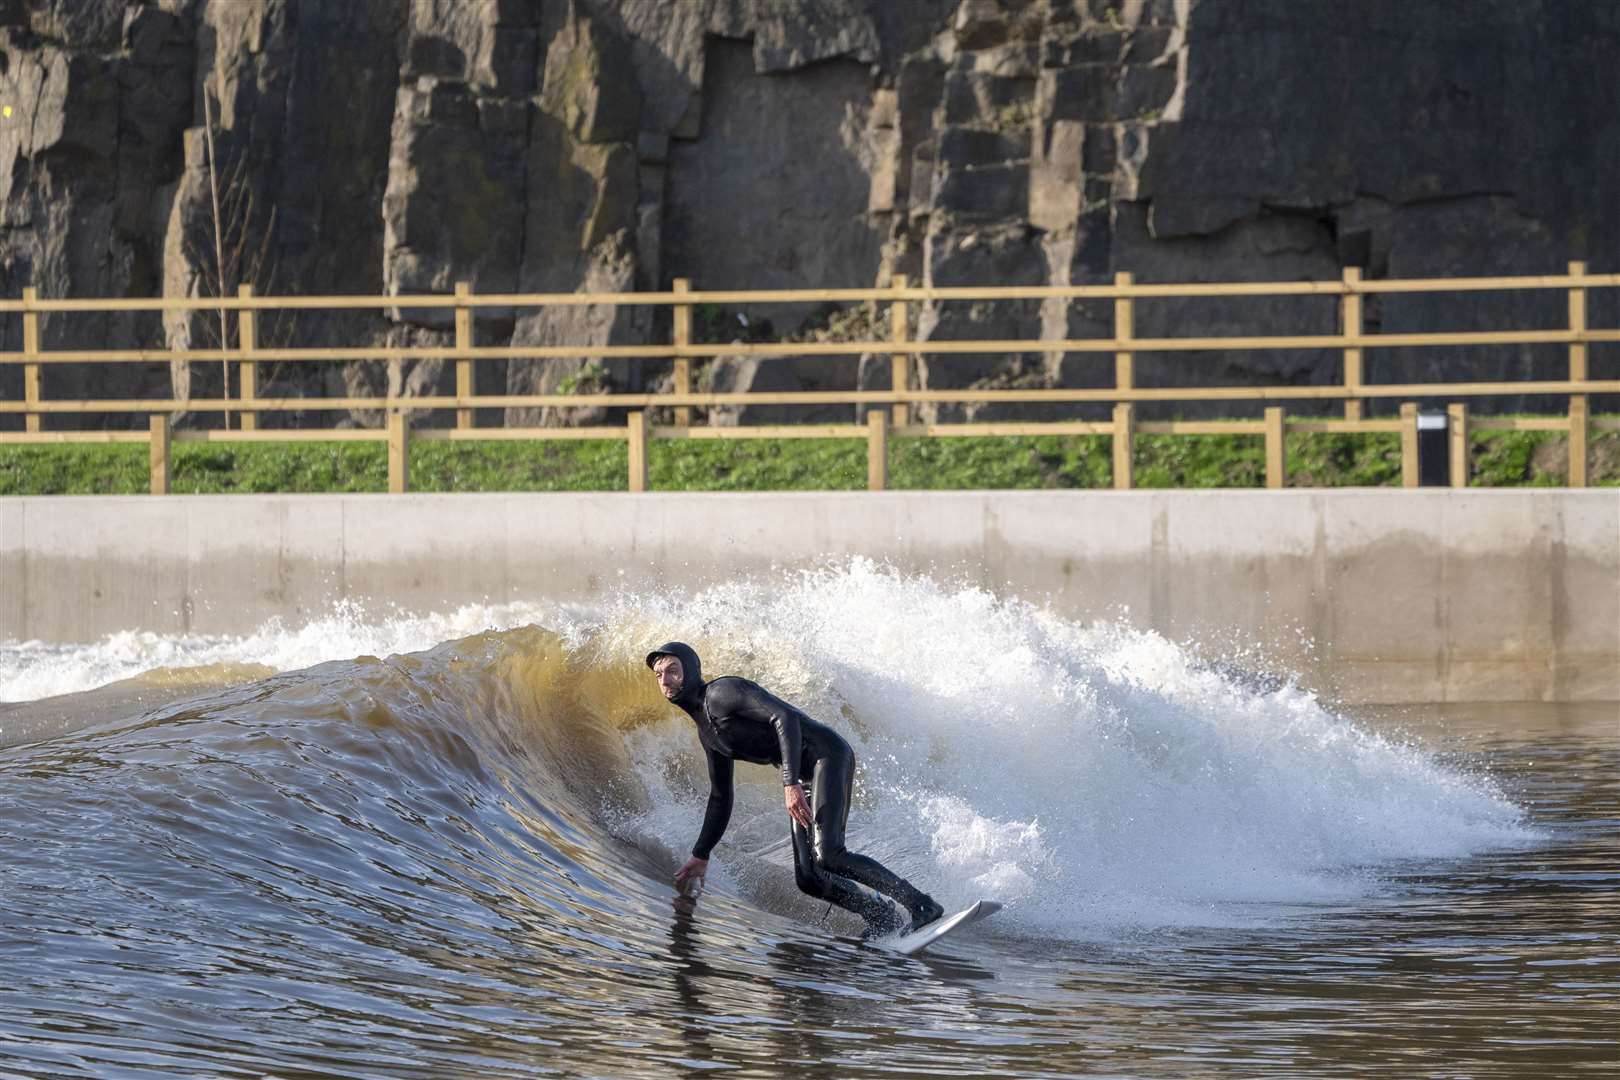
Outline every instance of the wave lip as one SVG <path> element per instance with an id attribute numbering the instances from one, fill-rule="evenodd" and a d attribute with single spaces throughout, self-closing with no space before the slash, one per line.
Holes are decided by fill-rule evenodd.
<path id="1" fill-rule="evenodd" d="M 493 628 L 509 628 L 547 620 L 555 608 L 525 603 L 465 605 L 450 613 L 419 615 L 373 609 L 353 601 L 341 601 L 326 615 L 295 626 L 275 617 L 250 634 L 239 636 L 167 635 L 135 630 L 118 632 L 92 643 L 0 642 L 0 702 L 20 702 L 84 691 L 165 668 L 174 670 L 225 665 L 219 673 L 228 676 L 230 664 L 284 672 L 363 654 L 382 655 L 423 650 L 445 641 Z M 244 681 L 227 677 L 217 681 Z"/>

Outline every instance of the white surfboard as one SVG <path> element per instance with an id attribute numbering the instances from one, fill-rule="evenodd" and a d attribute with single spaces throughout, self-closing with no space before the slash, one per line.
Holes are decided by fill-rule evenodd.
<path id="1" fill-rule="evenodd" d="M 911 955 L 921 951 L 961 928 L 988 917 L 1001 909 L 1001 903 L 991 900 L 980 900 L 963 910 L 929 924 L 914 932 L 880 942 L 884 947 L 905 955 Z"/>

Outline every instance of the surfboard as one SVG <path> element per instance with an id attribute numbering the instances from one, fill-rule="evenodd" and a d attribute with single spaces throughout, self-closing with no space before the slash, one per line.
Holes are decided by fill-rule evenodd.
<path id="1" fill-rule="evenodd" d="M 886 948 L 904 955 L 910 955 L 920 952 L 959 929 L 988 917 L 1001 909 L 1001 903 L 991 900 L 980 900 L 967 908 L 929 924 L 914 932 L 880 942 Z"/>

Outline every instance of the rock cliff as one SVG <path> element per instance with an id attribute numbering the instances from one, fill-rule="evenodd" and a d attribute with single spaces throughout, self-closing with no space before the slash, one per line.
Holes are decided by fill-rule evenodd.
<path id="1" fill-rule="evenodd" d="M 1561 272 L 1571 258 L 1612 273 L 1620 247 L 1620 86 L 1609 61 L 1620 47 L 1620 5 L 1546 0 L 706 0 L 0 0 L 0 289 L 59 297 L 233 294 L 243 282 L 266 294 L 448 294 L 462 280 L 479 292 L 656 289 L 681 275 L 710 288 L 861 286 L 903 274 L 932 285 L 1105 283 L 1123 269 L 1146 281 L 1336 279 L 1347 265 L 1379 277 Z M 1335 301 L 1139 301 L 1138 336 L 1337 330 Z M 1021 303 L 914 305 L 922 338 L 1107 336 L 1108 304 Z M 1563 296 L 1549 293 L 1369 298 L 1367 325 L 1384 331 L 1561 324 Z M 668 334 L 668 312 L 567 307 L 539 313 L 481 309 L 477 344 L 640 343 Z M 447 310 L 397 308 L 263 319 L 260 341 L 273 344 L 450 343 Z M 922 387 L 1109 385 L 1112 357 L 1043 353 L 1007 358 L 956 355 L 918 358 Z M 1228 353 L 1139 360 L 1139 383 L 1335 382 L 1336 353 Z M 445 364 L 269 364 L 260 393 L 433 392 L 451 385 Z M 519 393 L 667 385 L 667 363 L 578 361 L 480 363 L 478 390 Z M 218 318 L 67 314 L 44 320 L 47 348 L 217 344 Z M 49 368 L 46 397 L 218 395 L 220 364 Z M 1561 376 L 1562 349 L 1528 346 L 1456 353 L 1371 351 L 1368 378 Z M 703 384 L 724 388 L 887 386 L 888 363 L 848 359 L 713 364 Z M 778 304 L 750 311 L 751 334 L 801 339 L 852 325 L 852 315 Z M 600 422 L 600 410 L 513 411 L 507 422 Z M 1040 415 L 1039 410 L 939 408 L 928 416 Z M 1593 324 L 1616 324 L 1615 299 L 1594 293 Z M 710 333 L 741 333 L 730 313 L 706 312 Z M 20 369 L 0 370 L 0 396 L 21 397 Z M 7 349 L 21 347 L 20 318 L 0 326 Z M 1617 358 L 1594 348 L 1593 375 L 1606 375 Z"/>

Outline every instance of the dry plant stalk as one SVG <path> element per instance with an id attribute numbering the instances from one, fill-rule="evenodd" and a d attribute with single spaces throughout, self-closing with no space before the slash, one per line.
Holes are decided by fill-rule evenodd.
<path id="1" fill-rule="evenodd" d="M 205 84 L 203 95 L 205 115 L 205 137 L 208 150 L 208 168 L 212 200 L 216 274 L 217 278 L 218 295 L 221 299 L 226 295 L 225 288 L 222 227 L 218 184 L 216 168 L 216 154 L 213 135 L 213 120 L 210 98 Z M 221 349 L 228 348 L 228 330 L 226 310 L 222 306 L 218 310 L 220 326 Z M 228 401 L 230 397 L 229 362 L 222 358 L 223 397 Z M 228 409 L 224 412 L 224 428 L 230 429 L 231 415 Z M 219 92 L 223 97 L 223 87 L 221 79 Z"/>
<path id="2" fill-rule="evenodd" d="M 204 92 L 205 130 L 211 195 L 213 252 L 208 252 L 195 243 L 185 242 L 189 257 L 196 265 L 205 266 L 212 260 L 214 275 L 203 274 L 204 289 L 213 288 L 219 298 L 234 295 L 238 284 L 252 284 L 256 295 L 272 294 L 278 267 L 272 253 L 278 212 L 273 206 L 254 243 L 258 207 L 245 156 L 238 153 L 232 162 L 218 166 L 211 98 Z M 290 312 L 277 310 L 270 326 L 260 329 L 259 347 L 281 347 L 290 344 L 294 331 L 293 318 Z M 227 310 L 220 307 L 216 346 L 224 351 L 232 348 Z M 283 364 L 270 364 L 260 380 L 259 393 L 267 391 L 284 375 Z M 230 399 L 229 359 L 221 359 L 224 397 Z M 230 428 L 232 414 L 224 412 L 225 428 Z"/>

